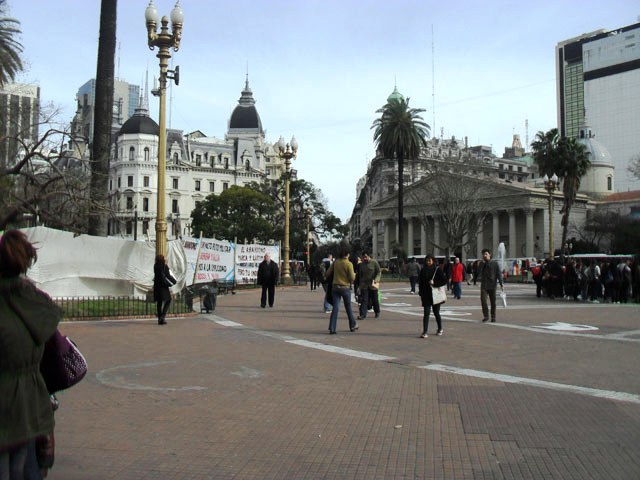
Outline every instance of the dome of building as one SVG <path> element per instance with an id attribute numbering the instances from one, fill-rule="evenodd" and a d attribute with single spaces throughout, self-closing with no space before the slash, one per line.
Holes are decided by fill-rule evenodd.
<path id="1" fill-rule="evenodd" d="M 138 115 L 137 112 L 123 124 L 119 132 L 120 135 L 125 134 L 147 134 L 159 136 L 159 125 L 147 115 Z"/>
<path id="2" fill-rule="evenodd" d="M 241 94 L 238 104 L 233 111 L 229 123 L 229 129 L 252 130 L 257 130 L 262 132 L 262 126 L 260 117 L 255 106 L 255 100 L 253 97 L 252 92 L 249 86 L 248 78 L 247 78 L 244 89 Z"/>
<path id="3" fill-rule="evenodd" d="M 398 92 L 397 87 L 398 86 L 394 86 L 394 89 L 387 99 L 387 102 L 404 100 L 404 98 L 402 94 Z"/>
<path id="4" fill-rule="evenodd" d="M 612 158 L 606 147 L 596 140 L 589 127 L 583 127 L 580 131 L 578 142 L 584 145 L 589 153 L 589 159 L 592 165 L 609 166 L 613 166 Z"/>

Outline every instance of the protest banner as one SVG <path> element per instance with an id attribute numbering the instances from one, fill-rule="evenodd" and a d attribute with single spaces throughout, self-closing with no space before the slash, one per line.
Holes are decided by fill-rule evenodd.
<path id="1" fill-rule="evenodd" d="M 236 259 L 236 282 L 239 284 L 255 283 L 257 279 L 257 273 L 259 264 L 263 261 L 264 255 L 268 253 L 273 261 L 279 264 L 280 260 L 279 247 L 275 245 L 241 244 L 237 244 L 235 249 Z"/>
<path id="2" fill-rule="evenodd" d="M 205 283 L 215 281 L 231 281 L 235 280 L 234 263 L 235 248 L 233 243 L 225 240 L 207 239 L 199 239 L 191 237 L 183 237 L 183 247 L 185 251 L 187 260 L 187 285 L 194 283 Z"/>

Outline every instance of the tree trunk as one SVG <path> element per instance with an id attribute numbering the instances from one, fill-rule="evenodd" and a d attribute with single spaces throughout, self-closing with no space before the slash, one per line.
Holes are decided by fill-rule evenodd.
<path id="1" fill-rule="evenodd" d="M 402 251 L 407 251 L 404 245 L 403 218 L 404 220 L 403 211 L 403 206 L 404 184 L 403 180 L 404 168 L 404 159 L 401 155 L 398 158 L 398 227 L 398 243 Z"/>
<path id="2" fill-rule="evenodd" d="M 114 92 L 114 62 L 116 42 L 116 32 L 117 0 L 101 0 L 100 33 L 99 37 L 94 110 L 94 126 L 92 147 L 90 192 L 91 204 L 89 216 L 88 231 L 90 235 L 107 236 L 108 204 L 108 184 Z"/>

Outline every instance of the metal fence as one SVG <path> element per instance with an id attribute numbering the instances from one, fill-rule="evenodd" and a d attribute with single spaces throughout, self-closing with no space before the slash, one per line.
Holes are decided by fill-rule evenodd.
<path id="1" fill-rule="evenodd" d="M 125 296 L 94 296 L 90 297 L 62 297 L 54 300 L 57 305 L 62 308 L 64 319 L 76 318 L 129 317 L 152 315 L 156 315 L 156 304 L 151 297 L 144 298 Z M 193 311 L 193 296 L 188 292 L 183 292 L 173 297 L 168 314 L 185 314 Z"/>

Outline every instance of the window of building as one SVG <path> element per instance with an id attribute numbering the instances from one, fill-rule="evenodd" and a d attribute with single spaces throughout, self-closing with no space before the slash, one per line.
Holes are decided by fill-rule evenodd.
<path id="1" fill-rule="evenodd" d="M 149 225 L 149 221 L 147 220 L 143 220 L 142 225 L 142 231 L 143 235 L 146 235 L 148 233 Z"/>
<path id="2" fill-rule="evenodd" d="M 173 178 L 172 181 L 172 185 L 173 189 L 178 189 L 178 178 Z"/>
<path id="3" fill-rule="evenodd" d="M 129 161 L 134 161 L 135 155 L 135 149 L 132 145 L 129 150 Z"/>
<path id="4" fill-rule="evenodd" d="M 520 165 L 518 168 L 518 172 L 520 172 L 520 174 L 523 170 L 523 169 Z"/>
<path id="5" fill-rule="evenodd" d="M 149 199 L 147 198 L 143 198 L 143 210 L 144 212 L 148 212 L 149 210 Z"/>
<path id="6" fill-rule="evenodd" d="M 145 187 L 149 187 L 150 185 L 150 177 L 148 176 L 144 176 L 143 179 L 143 186 Z"/>
<path id="7" fill-rule="evenodd" d="M 121 177 L 118 177 L 118 180 L 117 183 L 119 189 L 121 186 Z"/>
<path id="8" fill-rule="evenodd" d="M 387 193 L 390 194 L 392 194 L 394 191 L 394 185 L 388 185 L 387 189 Z"/>
<path id="9" fill-rule="evenodd" d="M 223 191 L 227 191 L 229 186 L 229 183 L 227 182 L 223 182 Z"/>
<path id="10" fill-rule="evenodd" d="M 128 187 L 133 187 L 133 175 L 132 177 L 131 175 L 127 177 L 127 183 Z"/>
<path id="11" fill-rule="evenodd" d="M 173 160 L 175 164 L 177 164 L 179 160 L 178 155 L 177 151 L 176 153 L 175 151 L 173 154 Z"/>
<path id="12" fill-rule="evenodd" d="M 503 173 L 499 173 L 499 178 L 501 179 L 505 179 L 505 174 Z"/>
<path id="13" fill-rule="evenodd" d="M 513 171 L 513 165 L 509 165 L 508 168 L 509 171 Z"/>
<path id="14" fill-rule="evenodd" d="M 113 190 L 113 180 L 110 179 L 109 182 L 109 190 Z"/>
<path id="15" fill-rule="evenodd" d="M 128 210 L 132 210 L 133 208 L 133 197 L 128 196 L 127 198 L 126 196 L 126 209 Z"/>
<path id="16" fill-rule="evenodd" d="M 499 164 L 499 168 L 500 170 L 504 170 L 504 164 Z"/>
<path id="17" fill-rule="evenodd" d="M 210 181 L 209 184 L 209 190 L 210 192 L 214 192 L 215 190 L 215 183 L 214 181 Z"/>
<path id="18" fill-rule="evenodd" d="M 126 233 L 127 235 L 131 235 L 133 232 L 133 228 L 132 221 L 127 221 L 126 224 Z"/>
<path id="19" fill-rule="evenodd" d="M 201 182 L 200 180 L 196 180 L 195 183 L 195 191 L 200 191 L 201 189 Z"/>
<path id="20" fill-rule="evenodd" d="M 610 191 L 612 190 L 612 177 L 610 176 L 608 177 L 607 178 L 607 190 Z"/>
<path id="21" fill-rule="evenodd" d="M 196 160 L 195 158 L 196 166 L 201 166 L 202 162 L 202 158 L 201 154 L 196 154 Z"/>
<path id="22" fill-rule="evenodd" d="M 172 213 L 178 213 L 178 200 L 176 199 L 172 199 Z"/>
<path id="23" fill-rule="evenodd" d="M 144 161 L 149 161 L 150 157 L 150 151 L 148 147 L 145 147 L 144 150 Z"/>
<path id="24" fill-rule="evenodd" d="M 225 158 L 224 161 L 224 168 L 227 169 L 229 168 L 229 162 L 228 158 Z"/>

